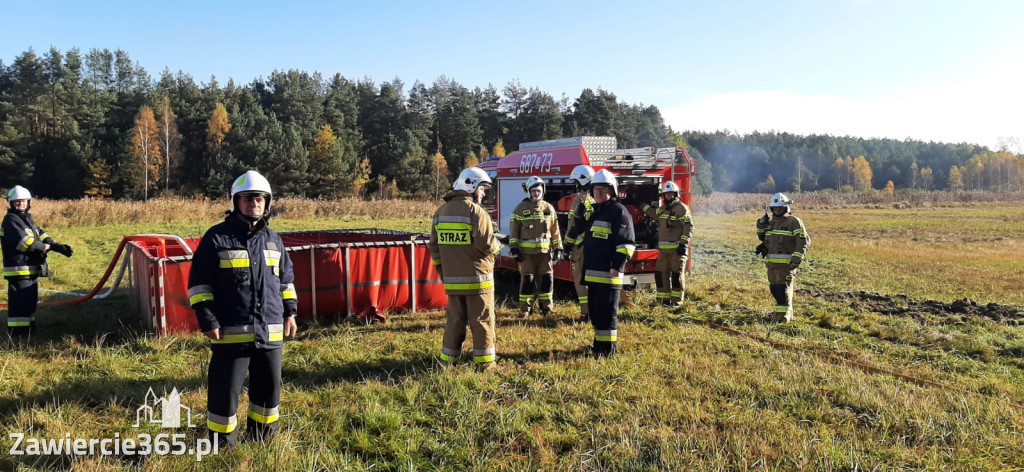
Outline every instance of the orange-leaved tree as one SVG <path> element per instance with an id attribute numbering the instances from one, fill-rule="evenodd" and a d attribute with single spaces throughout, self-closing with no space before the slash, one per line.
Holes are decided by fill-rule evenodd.
<path id="1" fill-rule="evenodd" d="M 135 121 L 135 126 L 132 131 L 133 154 L 139 159 L 142 165 L 144 200 L 148 200 L 148 193 L 151 177 L 154 185 L 158 183 L 162 161 L 160 149 L 160 135 L 158 125 L 155 119 L 153 111 L 149 106 L 143 106 L 140 111 Z"/>
<path id="2" fill-rule="evenodd" d="M 858 156 L 852 163 L 851 170 L 853 187 L 858 190 L 868 190 L 872 188 L 871 186 L 873 174 L 870 164 L 864 156 Z"/>
<path id="3" fill-rule="evenodd" d="M 501 158 L 506 156 L 506 151 L 503 145 L 503 140 L 499 139 L 492 149 L 491 155 L 495 157 Z"/>
<path id="4" fill-rule="evenodd" d="M 442 191 L 448 184 L 447 178 L 448 172 L 447 162 L 445 157 L 441 152 L 437 152 L 432 157 L 432 164 L 431 171 L 433 179 L 433 183 L 432 186 L 435 200 L 439 199 Z"/>
<path id="5" fill-rule="evenodd" d="M 219 151 L 225 137 L 231 130 L 232 126 L 229 120 L 227 111 L 223 104 L 217 103 L 211 117 L 208 121 L 207 135 L 208 143 L 212 149 Z"/>

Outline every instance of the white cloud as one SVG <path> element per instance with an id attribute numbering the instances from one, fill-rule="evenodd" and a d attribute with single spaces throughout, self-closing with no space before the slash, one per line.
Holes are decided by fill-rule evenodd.
<path id="1" fill-rule="evenodd" d="M 811 133 L 900 139 L 909 138 L 927 141 L 976 143 L 996 148 L 1001 137 L 1016 137 L 1024 141 L 1024 88 L 1021 81 L 1024 76 L 1024 62 L 1005 62 L 993 66 L 968 79 L 957 82 L 923 86 L 913 94 L 898 99 L 883 101 L 858 100 L 840 96 L 808 95 L 790 91 L 758 91 L 727 93 L 708 96 L 698 101 L 662 110 L 666 122 L 675 130 L 731 130 L 741 133 L 774 130 L 806 135 Z"/>

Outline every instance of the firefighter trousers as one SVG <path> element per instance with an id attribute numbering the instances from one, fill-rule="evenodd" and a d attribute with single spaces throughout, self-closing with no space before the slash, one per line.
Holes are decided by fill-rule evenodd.
<path id="1" fill-rule="evenodd" d="M 584 318 L 589 316 L 588 287 L 582 284 L 584 257 L 582 247 L 575 247 L 572 252 L 571 256 L 572 268 L 572 274 L 581 314 Z"/>
<path id="2" fill-rule="evenodd" d="M 775 321 L 793 321 L 793 303 L 794 277 L 796 270 L 791 268 L 788 264 L 767 262 L 766 265 L 770 292 L 775 302 L 774 315 L 773 317 Z"/>
<path id="3" fill-rule="evenodd" d="M 467 325 L 472 334 L 473 351 L 473 361 L 478 364 L 484 364 L 496 361 L 495 334 L 494 298 L 493 290 L 482 294 L 464 295 L 448 295 L 447 318 L 443 341 L 441 360 L 447 362 L 455 362 L 461 354 L 463 344 L 465 340 Z"/>
<path id="4" fill-rule="evenodd" d="M 541 253 L 537 254 L 522 254 L 519 264 L 520 279 L 519 294 L 520 310 L 528 315 L 531 311 L 535 300 L 541 311 L 547 314 L 550 310 L 553 288 L 553 280 L 552 261 L 549 253 Z"/>
<path id="5" fill-rule="evenodd" d="M 617 353 L 617 320 L 621 289 L 605 284 L 592 283 L 588 286 L 589 290 L 589 314 L 591 323 L 594 329 L 593 351 L 596 356 L 609 356 Z"/>
<path id="6" fill-rule="evenodd" d="M 675 249 L 659 251 L 655 269 L 655 279 L 657 300 L 663 305 L 675 306 L 681 303 L 685 290 L 685 275 L 683 271 L 686 265 L 687 258 L 678 254 Z"/>
<path id="7" fill-rule="evenodd" d="M 38 284 L 36 278 L 9 278 L 8 283 L 8 314 L 7 323 L 8 331 L 13 335 L 27 334 L 35 328 L 35 315 L 38 299 Z"/>
<path id="8" fill-rule="evenodd" d="M 237 442 L 238 432 L 236 415 L 239 397 L 247 374 L 249 378 L 249 404 L 246 423 L 247 435 L 256 441 L 267 441 L 273 438 L 278 428 L 279 406 L 281 388 L 282 348 L 266 349 L 257 348 L 253 342 L 243 343 L 213 344 L 208 376 L 208 397 L 207 401 L 208 427 L 211 440 L 219 441 L 222 446 L 231 446 Z"/>

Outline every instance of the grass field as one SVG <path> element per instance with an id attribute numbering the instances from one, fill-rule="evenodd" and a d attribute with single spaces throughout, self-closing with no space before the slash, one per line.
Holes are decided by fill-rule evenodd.
<path id="1" fill-rule="evenodd" d="M 298 339 L 285 344 L 281 434 L 270 448 L 252 444 L 196 462 L 194 457 L 124 457 L 11 456 L 12 432 L 38 438 L 104 438 L 163 433 L 158 427 L 131 427 L 148 388 L 184 391 L 181 403 L 196 410 L 196 424 L 204 422 L 207 346 L 200 334 L 157 339 L 143 333 L 132 301 L 122 294 L 81 306 L 40 309 L 38 338 L 0 341 L 0 470 L 656 470 L 1024 470 L 1024 292 L 1020 288 L 1024 263 L 1024 205 L 998 201 L 904 205 L 820 203 L 798 211 L 813 238 L 807 261 L 797 279 L 797 322 L 779 326 L 762 322 L 772 306 L 762 266 L 752 253 L 760 197 L 718 195 L 695 207 L 694 259 L 684 309 L 674 312 L 652 307 L 653 293 L 632 292 L 623 298 L 618 357 L 597 361 L 584 353 L 592 338 L 591 326 L 572 322 L 577 315 L 566 286 L 557 286 L 554 316 L 518 318 L 511 302 L 516 276 L 499 276 L 498 347 L 500 370 L 478 375 L 467 362 L 446 370 L 437 365 L 445 314 L 437 311 L 395 315 L 382 325 L 303 326 Z M 75 246 L 75 258 L 52 257 L 53 278 L 41 282 L 44 289 L 86 291 L 98 279 L 122 235 L 143 233 L 202 234 L 224 208 L 216 203 L 163 201 L 132 208 L 96 202 L 37 202 L 36 220 L 60 241 Z M 396 202 L 313 203 L 283 200 L 277 230 L 377 227 L 426 231 L 432 204 Z M 206 433 L 201 428 L 182 428 L 190 441 Z M 110 217 L 135 223 L 109 225 Z"/>

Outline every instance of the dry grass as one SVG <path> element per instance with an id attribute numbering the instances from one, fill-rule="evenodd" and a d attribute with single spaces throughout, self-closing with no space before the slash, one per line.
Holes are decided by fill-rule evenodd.
<path id="1" fill-rule="evenodd" d="M 52 200 L 38 199 L 33 202 L 32 212 L 34 219 L 47 229 L 81 226 L 119 225 L 129 223 L 160 223 L 165 224 L 207 222 L 217 220 L 230 206 L 229 201 L 204 198 L 158 198 L 148 202 L 104 200 Z M 326 200 L 283 198 L 273 201 L 272 212 L 275 218 L 294 220 L 363 218 L 382 219 L 399 219 L 420 217 L 432 214 L 438 205 L 436 202 L 416 200 L 364 200 L 353 198 L 337 200 Z"/>
<path id="2" fill-rule="evenodd" d="M 912 299 L 953 300 L 966 295 L 984 302 L 1024 304 L 1018 285 L 1024 216 L 1021 204 L 961 204 L 953 226 L 945 213 L 924 207 L 871 209 L 861 200 L 830 202 L 831 196 L 800 195 L 812 208 L 799 210 L 815 240 L 797 286 L 797 322 L 783 326 L 766 325 L 761 318 L 770 308 L 762 264 L 753 256 L 754 224 L 766 195 L 715 195 L 696 204 L 698 212 L 721 202 L 754 207 L 709 213 L 697 220 L 693 272 L 687 280 L 687 304 L 678 312 L 652 307 L 650 292 L 628 292 L 622 307 L 619 357 L 595 362 L 581 349 L 593 337 L 590 325 L 571 323 L 576 312 L 563 290 L 557 292 L 554 316 L 520 318 L 509 302 L 497 307 L 499 371 L 480 375 L 466 364 L 443 370 L 436 363 L 445 316 L 437 311 L 392 316 L 386 325 L 303 325 L 300 337 L 285 346 L 281 435 L 269 449 L 247 442 L 237 450 L 196 463 L 191 457 L 152 457 L 143 463 L 117 457 L 35 459 L 7 455 L 10 432 L 25 431 L 33 437 L 134 437 L 133 416 L 148 387 L 185 390 L 182 403 L 203 411 L 208 351 L 201 334 L 154 339 L 140 332 L 133 304 L 124 297 L 40 311 L 41 336 L 33 341 L 0 340 L 0 470 L 544 470 L 1021 470 L 1024 465 L 1024 418 L 1016 405 L 1024 402 L 1024 341 L 1019 324 L 936 310 L 894 315 L 868 297 L 847 297 L 858 290 L 908 294 Z M 162 230 L 192 235 L 202 227 L 186 218 L 210 220 L 224 209 L 221 202 L 199 201 L 185 213 L 179 207 L 192 201 L 168 200 L 142 205 L 112 202 L 78 204 L 93 221 L 45 212 L 74 207 L 76 202 L 40 202 L 37 219 L 48 228 L 56 220 L 67 227 L 57 233 L 100 266 L 124 231 Z M 366 226 L 423 229 L 434 203 L 281 200 L 279 225 L 294 229 Z M 54 264 L 66 274 L 64 283 L 49 279 L 49 285 L 76 290 L 96 278 L 77 256 Z M 959 390 L 927 387 L 829 360 L 831 355 L 955 387 Z M 779 347 L 709 329 L 708 322 L 720 322 L 793 348 Z M 147 224 L 103 226 L 94 207 Z M 498 277 L 499 301 L 513 298 L 514 277 Z M 186 429 L 190 440 L 203 434 L 201 428 Z M 936 195 L 935 206 L 955 205 Z"/>
<path id="3" fill-rule="evenodd" d="M 880 209 L 891 208 L 899 209 L 918 208 L 945 207 L 1001 202 L 1024 202 L 1024 192 L 997 193 L 991 192 L 957 192 L 935 191 L 897 192 L 894 196 L 878 191 L 866 193 L 853 193 L 843 194 L 831 192 L 797 193 L 787 193 L 795 202 L 795 206 L 801 210 L 819 209 L 824 210 L 846 208 Z M 731 193 L 715 192 L 708 196 L 694 195 L 691 206 L 695 214 L 711 214 L 745 212 L 762 212 L 771 195 L 767 194 L 747 193 Z"/>
<path id="4" fill-rule="evenodd" d="M 46 228 L 59 228 L 80 225 L 98 226 L 131 223 L 192 223 L 214 221 L 230 206 L 226 200 L 212 200 L 208 198 L 158 198 L 147 202 L 103 200 L 52 200 L 38 199 L 34 202 L 32 212 L 36 220 Z M 880 192 L 843 194 L 833 193 L 807 193 L 791 195 L 800 210 L 850 208 L 880 209 L 889 208 L 901 209 L 957 206 L 996 202 L 1024 202 L 1024 192 L 1003 193 L 983 192 L 899 192 L 894 196 Z M 341 219 L 361 218 L 386 219 L 420 218 L 431 215 L 438 205 L 435 201 L 397 199 L 381 200 L 367 200 L 352 198 L 333 200 L 282 198 L 274 201 L 273 212 L 275 217 L 288 220 Z M 691 206 L 697 215 L 762 211 L 770 195 L 751 193 L 726 193 L 716 192 L 708 196 L 694 195 Z"/>

